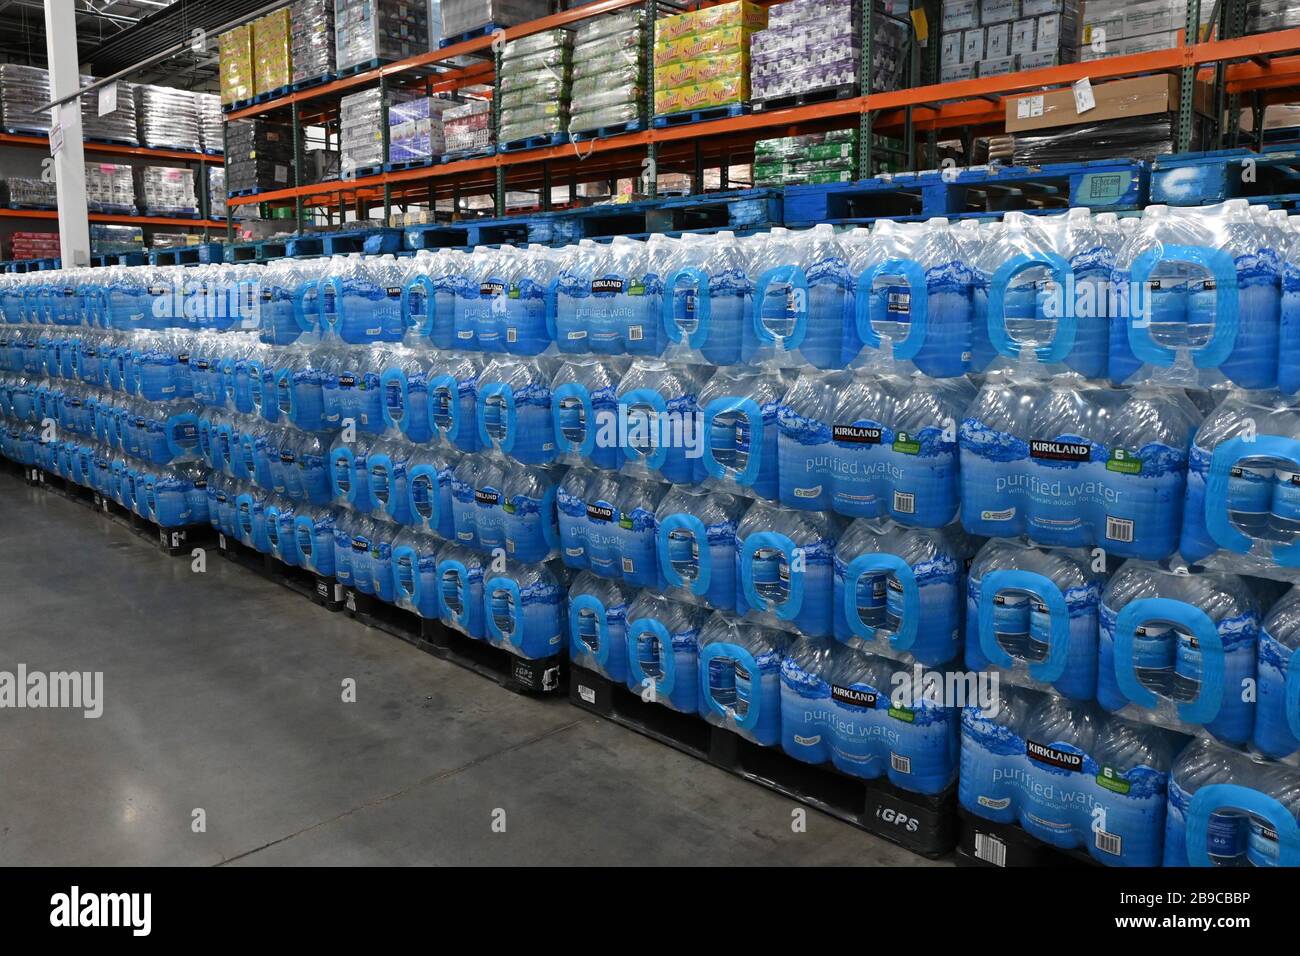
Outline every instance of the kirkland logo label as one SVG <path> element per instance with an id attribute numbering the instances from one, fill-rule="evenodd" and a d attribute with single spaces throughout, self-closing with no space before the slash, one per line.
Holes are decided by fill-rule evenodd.
<path id="1" fill-rule="evenodd" d="M 835 425 L 832 430 L 833 440 L 839 442 L 865 444 L 879 444 L 882 440 L 882 429 L 878 427 L 855 426 L 849 425 Z"/>
<path id="2" fill-rule="evenodd" d="M 591 293 L 604 293 L 621 294 L 624 289 L 624 281 L 620 278 L 600 278 L 602 279 L 592 279 L 591 288 Z"/>
<path id="3" fill-rule="evenodd" d="M 1026 742 L 1027 757 L 1037 761 L 1067 771 L 1076 772 L 1082 770 L 1084 758 L 1082 754 L 1077 754 L 1063 751 L 1030 740 Z"/>
<path id="4" fill-rule="evenodd" d="M 357 379 L 356 379 L 355 375 L 350 374 L 340 375 L 338 382 L 340 388 L 352 388 L 356 386 Z"/>
<path id="5" fill-rule="evenodd" d="M 402 292 L 401 287 L 391 286 L 386 288 L 386 293 L 389 298 L 400 298 Z"/>
<path id="6" fill-rule="evenodd" d="M 1030 440 L 1030 458 L 1063 461 L 1089 461 L 1091 454 L 1091 449 L 1089 445 L 1077 443 L 1042 440 Z"/>
<path id="7" fill-rule="evenodd" d="M 587 505 L 587 516 L 593 520 L 608 522 L 613 521 L 614 510 L 611 506 L 597 505 Z"/>
<path id="8" fill-rule="evenodd" d="M 500 497 L 499 493 L 490 489 L 475 491 L 475 501 L 479 504 L 490 506 L 495 506 L 499 503 Z"/>
<path id="9" fill-rule="evenodd" d="M 505 291 L 505 284 L 500 282 L 484 282 L 480 284 L 479 293 L 481 297 L 490 298 L 502 295 Z"/>
<path id="10" fill-rule="evenodd" d="M 838 702 L 868 708 L 874 708 L 877 700 L 877 695 L 871 692 L 835 685 L 831 685 L 831 691 L 832 699 Z"/>

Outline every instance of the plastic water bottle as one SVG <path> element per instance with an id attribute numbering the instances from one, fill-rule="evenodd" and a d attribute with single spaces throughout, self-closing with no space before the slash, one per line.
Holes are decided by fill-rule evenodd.
<path id="1" fill-rule="evenodd" d="M 956 518 L 959 507 L 960 480 L 959 475 L 958 424 L 976 394 L 973 386 L 966 378 L 940 379 L 919 375 L 911 378 L 898 394 L 892 415 L 893 441 L 888 451 L 892 467 L 889 493 L 886 503 L 886 514 L 895 521 L 917 527 L 942 527 Z"/>
<path id="2" fill-rule="evenodd" d="M 791 756 L 808 763 L 817 764 L 830 762 L 837 740 L 836 729 L 831 722 L 834 692 L 832 685 L 837 657 L 846 653 L 837 643 L 823 638 L 800 636 L 792 642 L 781 665 L 781 744 L 784 751 Z"/>
<path id="3" fill-rule="evenodd" d="M 616 527 L 614 531 L 618 564 L 618 573 L 627 586 L 657 588 L 661 585 L 660 569 L 657 557 L 657 539 L 656 512 L 668 488 L 662 483 L 650 480 L 624 477 L 620 481 L 614 504 L 616 512 Z"/>
<path id="4" fill-rule="evenodd" d="M 671 351 L 685 355 L 688 351 L 711 365 L 735 365 L 741 360 L 743 335 L 752 314 L 752 283 L 748 274 L 749 263 L 743 246 L 731 231 L 721 231 L 711 236 L 683 235 L 677 256 L 669 263 L 670 272 L 665 284 L 664 323 Z"/>
<path id="5" fill-rule="evenodd" d="M 436 570 L 437 576 L 439 616 L 443 623 L 473 638 L 483 640 L 486 636 L 486 611 L 483 588 L 486 566 L 484 557 L 476 551 L 455 542 L 443 547 L 438 553 Z"/>
<path id="6" fill-rule="evenodd" d="M 832 560 L 838 528 L 830 516 L 793 511 L 757 500 L 746 512 L 736 529 L 737 565 L 737 614 L 752 611 L 767 614 L 804 634 L 819 636 L 831 634 L 832 627 L 833 572 Z"/>
<path id="7" fill-rule="evenodd" d="M 616 469 L 622 464 L 623 456 L 617 433 L 618 405 L 616 391 L 626 372 L 626 364 L 617 360 L 581 357 L 568 359 L 561 364 L 551 385 L 553 427 L 559 458 L 574 464 L 586 462 L 605 469 Z"/>
<path id="8" fill-rule="evenodd" d="M 778 407 L 788 387 L 784 377 L 777 371 L 726 368 L 717 370 L 699 392 L 704 446 L 702 459 L 704 469 L 709 478 L 724 490 L 775 501 L 778 497 Z"/>
<path id="9" fill-rule="evenodd" d="M 832 444 L 832 425 L 837 398 L 848 378 L 846 373 L 828 374 L 813 370 L 800 372 L 783 397 L 777 410 L 779 501 L 786 507 L 811 511 L 825 511 L 830 507 L 833 476 L 831 466 L 834 456 Z"/>
<path id="10" fill-rule="evenodd" d="M 1097 618 L 1102 576 L 1092 571 L 1092 555 L 1082 550 L 1037 548 L 1022 540 L 991 540 L 975 555 L 968 572 L 965 660 L 968 668 L 981 671 L 997 665 L 1006 680 L 1043 690 L 1050 689 L 1073 700 L 1093 700 L 1097 682 Z"/>
<path id="11" fill-rule="evenodd" d="M 479 382 L 483 367 L 480 359 L 468 352 L 443 356 L 430 381 L 428 404 L 431 430 L 435 440 L 464 452 L 475 452 L 480 446 L 477 419 L 477 398 Z"/>
<path id="12" fill-rule="evenodd" d="M 439 619 L 437 562 L 442 543 L 436 538 L 417 529 L 404 529 L 393 539 L 391 564 L 395 603 L 425 619 L 434 620 Z"/>
<path id="13" fill-rule="evenodd" d="M 621 573 L 618 499 L 622 489 L 622 479 L 616 474 L 600 472 L 592 475 L 585 486 L 585 506 L 586 524 L 583 538 L 590 570 L 599 576 L 618 579 Z"/>
<path id="14" fill-rule="evenodd" d="M 736 533 L 743 507 L 742 500 L 731 495 L 687 486 L 673 486 L 667 491 L 656 512 L 657 555 L 667 594 L 677 599 L 702 601 L 715 608 L 731 610 L 736 607 L 737 583 Z"/>
<path id="15" fill-rule="evenodd" d="M 978 392 L 959 429 L 961 489 L 961 519 L 966 530 L 974 535 L 1011 537 L 1024 532 L 1027 526 L 1020 490 L 1024 483 L 1022 469 L 1029 456 L 1029 422 L 1034 410 L 1044 399 L 1045 392 L 1041 384 L 1000 374 L 989 377 Z"/>
<path id="16" fill-rule="evenodd" d="M 883 376 L 868 372 L 855 374 L 843 384 L 831 424 L 832 460 L 830 467 L 831 506 L 837 513 L 850 517 L 878 517 L 885 514 L 890 500 L 891 451 L 895 437 L 891 424 L 897 413 L 899 380 L 891 376 Z"/>
<path id="17" fill-rule="evenodd" d="M 552 473 L 543 468 L 528 466 L 509 470 L 504 475 L 502 505 L 506 554 L 524 563 L 537 563 L 552 557 L 558 548 L 559 534 L 556 519 L 556 480 Z"/>
<path id="18" fill-rule="evenodd" d="M 636 593 L 626 612 L 628 655 L 628 688 L 642 697 L 680 712 L 696 714 L 699 691 L 698 666 L 698 637 L 707 614 L 702 608 L 674 601 L 656 592 L 643 590 Z"/>
<path id="19" fill-rule="evenodd" d="M 623 456 L 632 470 L 644 474 L 657 474 L 673 484 L 688 484 L 702 478 L 703 435 L 699 423 L 699 395 L 702 384 L 695 370 L 687 366 L 670 364 L 656 359 L 636 359 L 620 381 L 617 391 L 619 424 Z"/>
<path id="20" fill-rule="evenodd" d="M 566 354 L 584 354 L 590 352 L 590 323 L 589 319 L 592 271 L 603 253 L 593 240 L 584 239 L 575 247 L 571 247 L 562 255 L 553 284 L 555 288 L 555 341 L 559 352 Z"/>
<path id="21" fill-rule="evenodd" d="M 1300 592 L 1294 587 L 1269 610 L 1263 624 L 1258 646 L 1258 698 L 1252 740 L 1253 747 L 1268 757 L 1285 758 L 1300 750 L 1300 710 L 1293 695 L 1289 698 L 1288 690 L 1300 684 L 1300 657 L 1295 653 L 1300 644 Z"/>
<path id="22" fill-rule="evenodd" d="M 562 607 L 565 591 L 559 579 L 547 565 L 524 565 L 507 559 L 505 570 L 498 573 L 485 571 L 483 587 L 486 613 L 486 639 L 515 655 L 534 660 L 544 659 L 563 652 L 565 626 Z"/>
<path id="23" fill-rule="evenodd" d="M 615 582 L 584 571 L 575 577 L 568 593 L 568 631 L 570 636 L 569 655 L 574 665 L 599 672 L 610 679 L 621 683 L 627 681 L 628 671 L 627 614 L 632 594 Z"/>
<path id="24" fill-rule="evenodd" d="M 840 537 L 834 553 L 833 630 L 837 640 L 875 653 L 908 654 L 924 664 L 937 666 L 960 654 L 965 570 L 969 546 L 957 529 L 910 529 L 885 520 L 857 519 Z"/>
<path id="25" fill-rule="evenodd" d="M 1000 823 L 1014 823 L 1017 816 L 1021 791 L 1027 780 L 1025 732 L 1027 715 L 1042 695 L 1002 682 L 992 706 L 988 711 L 970 703 L 962 711 L 958 797 L 960 805 L 971 814 Z"/>
<path id="26" fill-rule="evenodd" d="M 1197 738 L 1185 748 L 1171 770 L 1163 866 L 1197 865 L 1189 859 L 1188 846 L 1189 813 L 1193 797 L 1201 788 L 1213 785 L 1249 787 L 1250 761 L 1245 755 L 1206 736 Z M 1250 831 L 1250 817 L 1226 807 L 1213 809 L 1204 819 L 1205 845 L 1210 864 L 1217 866 L 1246 866 Z"/>
<path id="27" fill-rule="evenodd" d="M 590 568 L 590 558 L 588 544 L 586 503 L 587 499 L 587 489 L 595 473 L 585 468 L 575 467 L 568 470 L 556 488 L 556 511 L 560 556 L 566 566 L 580 570 Z"/>
<path id="28" fill-rule="evenodd" d="M 494 449 L 524 464 L 548 464 L 557 455 L 552 413 L 551 383 L 556 371 L 554 364 L 545 358 L 520 359 L 512 357 L 492 358 L 478 378 L 476 410 L 480 445 Z"/>
<path id="29" fill-rule="evenodd" d="M 474 526 L 478 548 L 489 553 L 499 549 L 505 554 L 506 541 L 504 501 L 504 490 L 506 478 L 506 463 L 496 457 L 484 457 L 480 462 L 476 471 L 476 483 L 474 487 Z M 458 529 L 458 540 L 464 541 Z"/>
<path id="30" fill-rule="evenodd" d="M 792 638 L 786 632 L 733 618 L 723 612 L 715 612 L 701 630 L 699 638 L 699 711 L 711 723 L 724 727 L 762 746 L 776 746 L 780 740 L 780 667 Z"/>

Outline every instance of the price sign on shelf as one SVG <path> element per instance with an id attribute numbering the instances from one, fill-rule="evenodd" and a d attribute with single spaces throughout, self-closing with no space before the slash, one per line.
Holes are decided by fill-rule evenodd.
<path id="1" fill-rule="evenodd" d="M 1073 84 L 1073 92 L 1077 114 L 1082 114 L 1096 107 L 1095 99 L 1089 78 L 1085 76 Z"/>
<path id="2" fill-rule="evenodd" d="M 118 107 L 118 94 L 117 83 L 115 82 L 98 89 L 98 115 L 101 117 L 116 111 Z"/>
<path id="3" fill-rule="evenodd" d="M 64 137 L 62 126 L 58 123 L 54 123 L 51 128 L 49 134 L 49 138 L 51 155 L 57 156 L 63 147 Z"/>

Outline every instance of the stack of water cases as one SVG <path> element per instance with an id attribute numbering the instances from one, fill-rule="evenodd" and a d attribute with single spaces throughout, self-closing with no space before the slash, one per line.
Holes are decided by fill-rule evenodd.
<path id="1" fill-rule="evenodd" d="M 1290 668 L 1300 598 L 1285 591 L 1300 560 L 1289 551 L 1292 475 L 1300 472 L 1291 327 L 1297 324 L 1293 231 L 1285 215 L 1233 202 L 1194 209 L 1148 208 L 1140 218 L 1008 216 L 1003 226 L 973 229 L 972 368 L 982 372 L 978 391 L 959 427 L 962 526 L 985 539 L 968 570 L 965 667 L 999 677 L 996 700 L 963 709 L 960 798 L 964 810 L 995 824 L 1015 824 L 1042 842 L 1114 865 L 1293 865 L 1300 861 L 1300 772 L 1295 762 L 1300 715 L 1300 667 Z M 975 826 L 975 854 L 1002 863 L 1006 845 Z"/>
<path id="2" fill-rule="evenodd" d="M 932 222 L 673 238 L 429 252 L 407 258 L 346 256 L 255 265 L 80 270 L 0 276 L 3 454 L 76 477 L 69 433 L 102 459 L 108 493 L 135 506 L 141 473 L 172 475 L 227 536 L 534 662 L 563 656 L 655 705 L 704 720 L 791 758 L 912 794 L 918 805 L 958 797 L 972 824 L 1120 865 L 1282 865 L 1300 859 L 1300 665 L 1300 598 L 1285 587 L 1300 577 L 1300 380 L 1300 258 L 1287 217 L 1232 203 L 1118 219 L 1081 210 L 989 224 Z"/>

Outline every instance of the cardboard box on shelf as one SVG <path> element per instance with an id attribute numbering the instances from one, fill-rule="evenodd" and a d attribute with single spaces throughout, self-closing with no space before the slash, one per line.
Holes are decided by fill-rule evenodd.
<path id="1" fill-rule="evenodd" d="M 985 26 L 995 23 L 1018 19 L 1021 15 L 1020 0 L 980 0 L 980 23 Z"/>
<path id="2" fill-rule="evenodd" d="M 293 80 L 291 57 L 291 30 L 290 9 L 286 7 L 266 15 L 252 22 L 252 38 L 255 93 L 261 95 L 289 86 Z"/>
<path id="3" fill-rule="evenodd" d="M 1037 34 L 1037 20 L 1033 18 L 1017 20 L 1012 23 L 1009 50 L 1011 54 L 1025 54 L 1033 52 Z"/>
<path id="4" fill-rule="evenodd" d="M 962 52 L 962 34 L 958 32 L 949 32 L 943 34 L 941 38 L 941 47 L 940 64 L 942 68 L 960 64 Z"/>
<path id="5" fill-rule="evenodd" d="M 998 59 L 988 59 L 981 61 L 978 67 L 978 74 L 981 78 L 1005 75 L 1015 72 L 1019 67 L 1019 56 L 1012 55 Z"/>
<path id="6" fill-rule="evenodd" d="M 976 64 L 972 63 L 962 63 L 949 67 L 941 68 L 940 75 L 940 80 L 945 83 L 971 79 L 975 76 Z"/>
<path id="7" fill-rule="evenodd" d="M 977 0 L 944 0 L 942 8 L 940 29 L 945 32 L 958 31 L 980 27 L 979 6 Z"/>
<path id="8" fill-rule="evenodd" d="M 1079 0 L 1021 0 L 1021 17 L 1038 16 L 1055 13 L 1077 13 L 1079 9 Z"/>
<path id="9" fill-rule="evenodd" d="M 1054 50 L 1062 46 L 1075 47 L 1077 43 L 1077 23 L 1058 14 L 1050 14 L 1036 18 L 1036 34 L 1034 42 L 1034 52 L 1040 52 Z"/>
<path id="10" fill-rule="evenodd" d="M 218 36 L 221 103 L 228 104 L 250 98 L 255 94 L 251 24 L 244 24 Z"/>
<path id="11" fill-rule="evenodd" d="M 1177 111 L 1180 87 L 1178 76 L 1154 75 L 1095 84 L 1091 87 L 1096 105 L 1084 114 L 1077 113 L 1072 87 L 1011 97 L 1006 100 L 1006 131 L 1011 133 L 1073 125 L 1082 121 L 1092 122 Z M 1211 101 L 1208 84 L 1198 83 L 1196 93 L 1196 109 L 1204 111 Z"/>
<path id="12" fill-rule="evenodd" d="M 1004 22 L 985 27 L 985 58 L 990 59 L 999 59 L 1004 58 L 1011 54 L 1010 44 L 1011 22 Z"/>
<path id="13" fill-rule="evenodd" d="M 981 27 L 976 29 L 964 31 L 962 35 L 963 40 L 962 63 L 974 63 L 984 59 L 984 31 Z"/>

